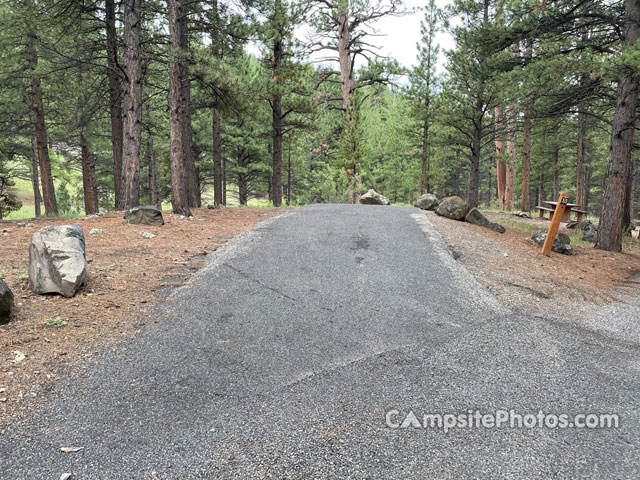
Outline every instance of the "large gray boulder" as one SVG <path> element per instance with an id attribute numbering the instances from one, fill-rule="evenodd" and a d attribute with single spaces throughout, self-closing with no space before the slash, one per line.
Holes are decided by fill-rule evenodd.
<path id="1" fill-rule="evenodd" d="M 138 224 L 158 226 L 164 225 L 164 221 L 161 210 L 152 205 L 146 205 L 144 206 L 137 206 L 127 211 L 124 216 L 129 224 Z"/>
<path id="2" fill-rule="evenodd" d="M 5 324 L 9 322 L 13 308 L 14 301 L 14 297 L 12 292 L 6 284 L 0 278 L 0 324 Z"/>
<path id="3" fill-rule="evenodd" d="M 473 207 L 465 217 L 465 221 L 469 223 L 481 226 L 495 231 L 499 233 L 505 233 L 505 228 L 498 223 L 492 222 L 485 217 L 480 211 Z"/>
<path id="4" fill-rule="evenodd" d="M 558 233 L 552 247 L 552 251 L 562 254 L 570 255 L 574 253 L 573 249 L 570 243 L 570 237 L 563 233 Z M 543 246 L 547 236 L 547 230 L 542 230 L 537 232 L 531 237 L 539 246 Z"/>
<path id="5" fill-rule="evenodd" d="M 36 294 L 59 293 L 66 297 L 73 297 L 86 278 L 86 266 L 85 241 L 82 228 L 74 225 L 49 226 L 41 231 L 34 234 L 29 251 L 30 256 L 29 277 L 33 290 Z"/>
<path id="6" fill-rule="evenodd" d="M 373 189 L 370 189 L 367 193 L 361 196 L 359 202 L 360 204 L 379 205 L 390 205 L 390 202 L 387 197 L 378 193 Z"/>
<path id="7" fill-rule="evenodd" d="M 433 210 L 439 205 L 440 201 L 434 194 L 429 193 L 425 193 L 415 202 L 414 206 L 421 209 L 426 210 Z"/>
<path id="8" fill-rule="evenodd" d="M 441 216 L 457 220 L 463 220 L 469 211 L 468 204 L 463 199 L 458 196 L 453 196 L 444 198 L 435 210 L 435 213 Z"/>

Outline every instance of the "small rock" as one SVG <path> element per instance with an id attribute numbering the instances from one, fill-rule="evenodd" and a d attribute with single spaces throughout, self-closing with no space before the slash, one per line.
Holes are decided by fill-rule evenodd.
<path id="1" fill-rule="evenodd" d="M 416 207 L 425 210 L 433 210 L 439 205 L 440 201 L 436 196 L 430 193 L 426 193 L 421 196 L 417 200 L 414 205 Z"/>
<path id="2" fill-rule="evenodd" d="M 370 189 L 368 192 L 361 196 L 359 202 L 360 204 L 375 205 L 390 205 L 390 202 L 388 198 L 381 194 L 377 193 L 374 189 Z"/>
<path id="3" fill-rule="evenodd" d="M 570 243 L 570 237 L 563 233 L 558 233 L 552 247 L 552 251 L 557 253 L 569 255 L 573 254 L 573 249 Z M 542 230 L 537 232 L 531 237 L 539 246 L 543 246 L 547 236 L 547 230 Z"/>
<path id="4" fill-rule="evenodd" d="M 156 235 L 152 233 L 146 232 L 138 232 L 140 236 L 146 239 L 151 239 L 156 238 Z"/>
<path id="5" fill-rule="evenodd" d="M 60 477 L 60 479 L 58 480 L 70 480 L 72 478 L 72 474 L 70 473 L 63 473 Z"/>
<path id="6" fill-rule="evenodd" d="M 144 206 L 140 206 L 132 208 L 125 213 L 124 217 L 129 224 L 138 224 L 160 226 L 164 225 L 164 221 L 161 210 L 152 205 L 148 205 Z"/>
<path id="7" fill-rule="evenodd" d="M 104 229 L 98 228 L 92 228 L 89 233 L 93 235 L 100 234 L 102 234 L 104 231 Z"/>
<path id="8" fill-rule="evenodd" d="M 14 302 L 14 296 L 12 292 L 6 284 L 0 278 L 0 324 L 5 324 L 9 322 L 13 308 Z"/>
<path id="9" fill-rule="evenodd" d="M 435 210 L 435 213 L 441 216 L 457 220 L 463 220 L 469 211 L 468 204 L 463 199 L 458 196 L 453 196 L 444 198 Z"/>
<path id="10" fill-rule="evenodd" d="M 13 360 L 12 359 L 12 363 L 16 364 L 20 363 L 26 359 L 26 355 L 22 352 L 18 351 L 14 351 L 13 353 L 15 356 Z"/>
<path id="11" fill-rule="evenodd" d="M 505 228 L 499 224 L 494 222 L 489 221 L 486 217 L 475 208 L 472 208 L 469 212 L 465 217 L 465 221 L 469 223 L 481 226 L 487 228 L 491 229 L 499 233 L 505 233 Z"/>

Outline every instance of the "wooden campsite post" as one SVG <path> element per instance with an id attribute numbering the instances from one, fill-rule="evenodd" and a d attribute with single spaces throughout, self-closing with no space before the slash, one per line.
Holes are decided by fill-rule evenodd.
<path id="1" fill-rule="evenodd" d="M 542 254 L 549 257 L 562 219 L 569 199 L 569 195 L 564 193 L 560 193 L 558 200 L 545 241 L 542 250 Z"/>

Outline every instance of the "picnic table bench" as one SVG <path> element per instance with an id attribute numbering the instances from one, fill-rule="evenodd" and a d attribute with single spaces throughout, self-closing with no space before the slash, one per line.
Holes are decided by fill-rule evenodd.
<path id="1" fill-rule="evenodd" d="M 581 209 L 581 205 L 568 203 L 566 204 L 566 208 L 561 221 L 564 223 L 571 221 L 571 216 L 572 212 L 575 212 L 577 221 L 582 221 L 584 214 L 589 213 Z M 546 218 L 545 215 L 546 212 L 550 212 L 549 218 L 551 218 L 554 211 L 558 203 L 557 201 L 544 201 L 543 203 L 552 207 L 540 206 L 536 206 L 539 212 L 539 218 Z"/>

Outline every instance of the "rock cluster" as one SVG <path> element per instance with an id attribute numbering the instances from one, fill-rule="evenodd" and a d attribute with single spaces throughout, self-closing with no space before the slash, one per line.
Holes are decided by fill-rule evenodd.
<path id="1" fill-rule="evenodd" d="M 469 212 L 465 217 L 465 221 L 469 223 L 481 226 L 495 231 L 499 233 L 505 233 L 505 228 L 501 225 L 497 223 L 490 221 L 475 208 L 472 208 Z"/>
<path id="2" fill-rule="evenodd" d="M 570 243 L 571 241 L 569 236 L 563 233 L 558 233 L 555 239 L 551 250 L 557 253 L 569 255 L 573 254 L 573 249 Z M 547 236 L 547 230 L 542 230 L 537 232 L 531 237 L 539 246 L 543 246 Z"/>
<path id="3" fill-rule="evenodd" d="M 434 209 L 437 215 L 460 221 L 465 221 L 469 223 L 481 226 L 495 231 L 499 233 L 505 233 L 505 228 L 498 223 L 492 222 L 488 219 L 476 208 L 469 209 L 468 205 L 463 199 L 458 196 L 454 196 L 443 198 L 435 208 L 431 207 L 432 200 L 438 201 L 436 196 L 431 194 L 425 194 L 416 202 L 415 206 L 421 208 L 428 210 Z M 431 208 L 425 208 L 420 205 L 429 205 Z"/>
<path id="4" fill-rule="evenodd" d="M 468 204 L 463 199 L 458 196 L 445 197 L 436 208 L 435 211 L 438 215 L 457 220 L 463 220 L 469 211 Z"/>
<path id="5" fill-rule="evenodd" d="M 86 266 L 85 239 L 81 227 L 73 225 L 65 225 L 61 226 L 50 226 L 34 234 L 29 250 L 30 261 L 29 266 L 29 278 L 34 292 L 38 294 L 53 293 L 59 293 L 66 297 L 73 297 L 77 291 L 83 284 L 86 278 Z"/>
<path id="6" fill-rule="evenodd" d="M 360 204 L 377 205 L 390 205 L 390 202 L 388 198 L 378 193 L 374 189 L 370 189 L 367 193 L 361 196 L 359 202 Z"/>
<path id="7" fill-rule="evenodd" d="M 572 229 L 582 230 L 583 234 L 583 240 L 594 243 L 597 241 L 598 227 L 590 221 L 586 220 L 587 221 L 581 221 L 579 222 L 575 221 L 567 223 L 567 228 Z"/>
<path id="8" fill-rule="evenodd" d="M 158 226 L 164 225 L 164 221 L 161 210 L 152 205 L 146 205 L 144 206 L 137 206 L 127 211 L 124 216 L 128 224 L 138 224 Z"/>
<path id="9" fill-rule="evenodd" d="M 440 204 L 440 200 L 434 194 L 426 193 L 421 196 L 417 200 L 414 205 L 416 207 L 425 210 L 434 210 Z"/>

